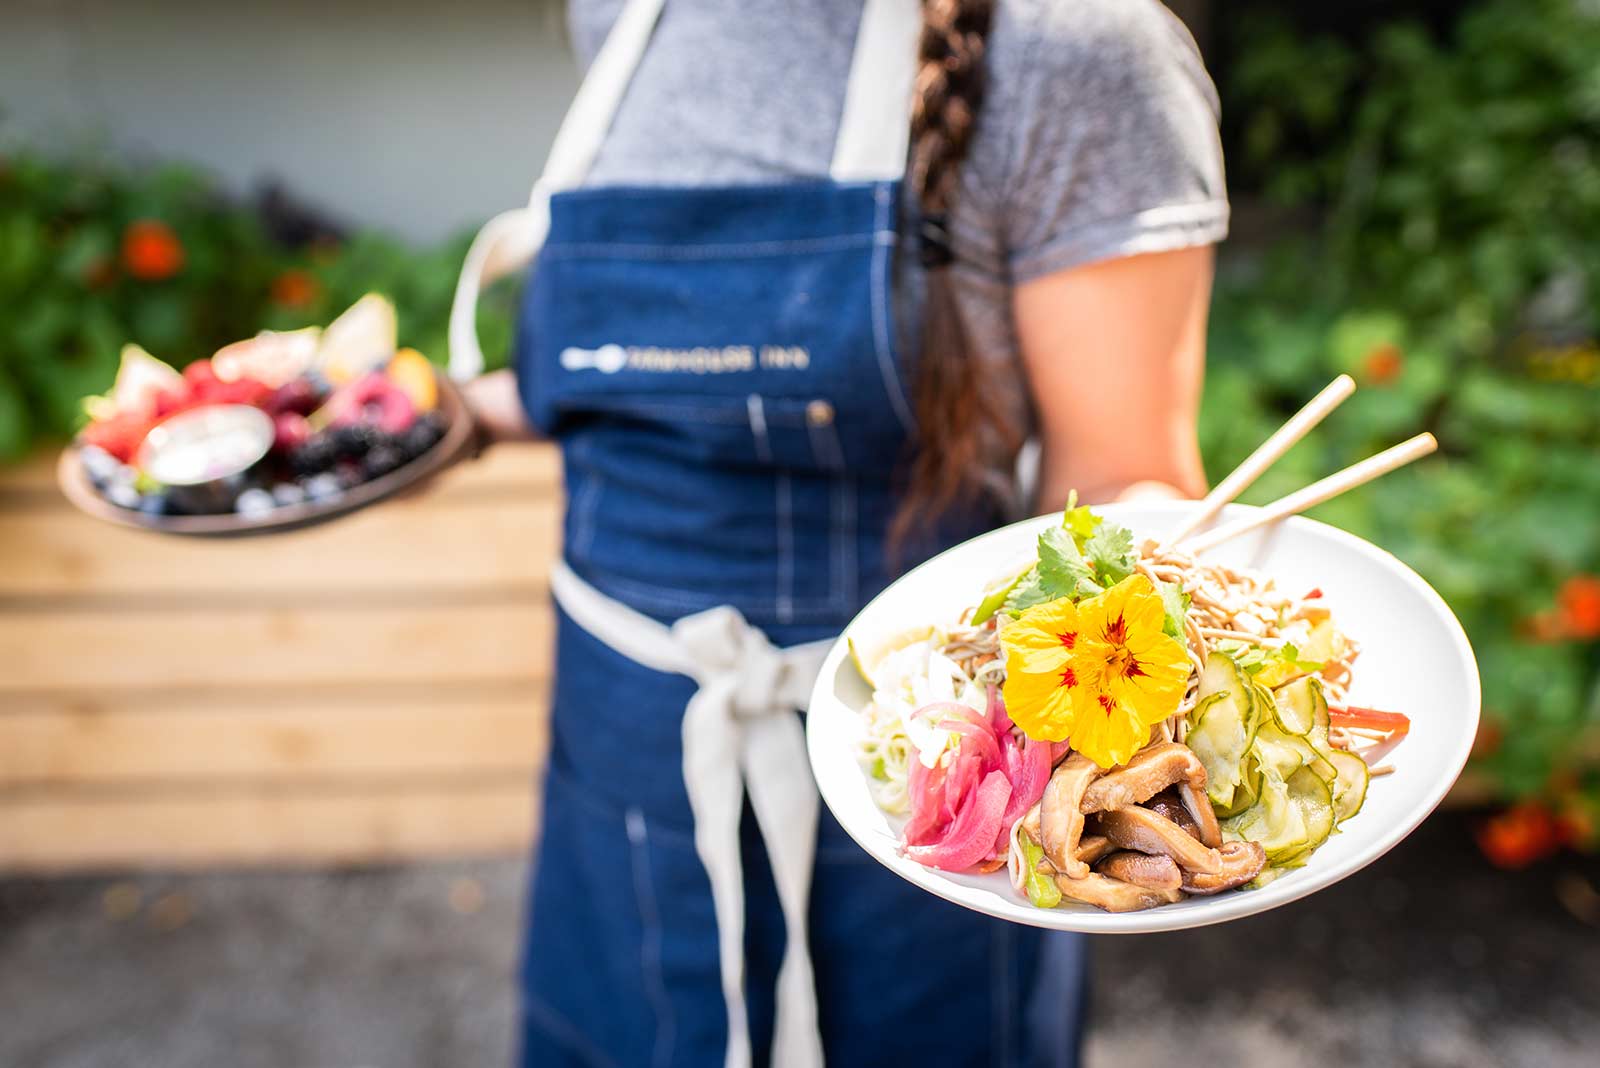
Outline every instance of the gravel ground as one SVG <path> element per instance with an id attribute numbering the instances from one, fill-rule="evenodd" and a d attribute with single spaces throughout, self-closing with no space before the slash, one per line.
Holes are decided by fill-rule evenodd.
<path id="1" fill-rule="evenodd" d="M 494 862 L 432 865 L 332 874 L 147 875 L 132 879 L 12 880 L 0 886 L 0 1065 L 10 1068 L 492 1068 L 507 1063 L 512 1022 L 511 980 L 521 908 L 522 865 Z M 1493 872 L 1475 855 L 1462 817 L 1442 815 L 1375 867 L 1304 902 L 1261 917 L 1179 934 L 1098 940 L 1095 949 L 1095 1017 L 1089 1040 L 1089 1068 L 1177 1064 L 1437 1066 L 1441 1068 L 1592 1066 L 1600 1035 L 1600 863 L 1570 858 L 1516 874 Z"/>

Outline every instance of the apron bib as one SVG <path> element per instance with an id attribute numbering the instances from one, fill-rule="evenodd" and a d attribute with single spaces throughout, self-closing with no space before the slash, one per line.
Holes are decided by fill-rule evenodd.
<path id="1" fill-rule="evenodd" d="M 559 612 L 550 758 L 524 968 L 524 1065 L 769 1064 L 814 1068 L 825 1045 L 834 1063 L 1017 1064 L 1026 1049 L 1021 1020 L 1041 938 L 928 896 L 870 861 L 819 808 L 798 716 L 827 642 L 889 578 L 883 543 L 912 421 L 891 318 L 891 280 L 920 7 L 916 0 L 866 0 L 828 180 L 713 188 L 579 188 L 659 16 L 663 0 L 628 0 L 570 109 L 529 206 L 491 221 L 469 251 L 451 320 L 451 373 L 464 378 L 482 369 L 473 320 L 479 282 L 536 259 L 518 327 L 517 383 L 532 423 L 562 446 L 568 499 L 563 560 L 550 577 Z M 1076 1042 L 1076 997 L 1056 987 L 1049 1028 L 1068 1061 Z M 964 1035 L 927 1015 L 959 1004 L 972 1018 Z M 971 533 L 993 524 L 993 517 L 971 517 Z"/>

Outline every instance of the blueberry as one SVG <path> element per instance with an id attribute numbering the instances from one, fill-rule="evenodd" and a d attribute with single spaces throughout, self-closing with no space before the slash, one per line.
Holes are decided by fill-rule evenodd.
<path id="1" fill-rule="evenodd" d="M 347 490 L 367 480 L 366 476 L 360 463 L 346 460 L 339 463 L 334 472 L 342 489 Z"/>
<path id="2" fill-rule="evenodd" d="M 137 509 L 141 506 L 142 497 L 130 482 L 114 481 L 109 484 L 105 492 L 105 496 L 111 503 L 126 509 Z"/>
<path id="3" fill-rule="evenodd" d="M 312 501 L 321 501 L 330 500 L 337 497 L 342 493 L 344 488 L 340 483 L 339 477 L 331 472 L 323 472 L 307 480 L 304 484 L 304 488 L 307 495 Z"/>
<path id="4" fill-rule="evenodd" d="M 303 372 L 301 378 L 318 398 L 325 396 L 331 392 L 332 388 L 331 384 L 321 371 L 313 368 Z"/>
<path id="5" fill-rule="evenodd" d="M 98 488 L 102 488 L 107 484 L 122 465 L 116 459 L 99 446 L 87 445 L 79 449 L 80 460 L 89 479 Z"/>
<path id="6" fill-rule="evenodd" d="M 303 503 L 307 498 L 306 490 L 299 483 L 289 482 L 282 482 L 272 487 L 271 494 L 276 504 L 281 507 L 287 507 Z"/>
<path id="7" fill-rule="evenodd" d="M 268 514 L 277 506 L 271 493 L 264 489 L 252 488 L 240 493 L 235 502 L 235 510 L 241 515 L 247 518 L 260 518 Z"/>
<path id="8" fill-rule="evenodd" d="M 139 504 L 139 512 L 151 516 L 161 516 L 169 513 L 169 499 L 163 491 L 144 495 Z"/>

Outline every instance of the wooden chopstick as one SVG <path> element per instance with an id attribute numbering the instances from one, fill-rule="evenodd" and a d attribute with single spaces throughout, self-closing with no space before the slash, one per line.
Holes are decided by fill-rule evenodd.
<path id="1" fill-rule="evenodd" d="M 1431 433 L 1423 433 L 1264 506 L 1256 513 L 1229 524 L 1204 532 L 1189 543 L 1186 550 L 1196 555 L 1257 528 L 1310 508 L 1435 451 L 1438 443 Z"/>
<path id="2" fill-rule="evenodd" d="M 1281 426 L 1215 487 L 1202 501 L 1200 507 L 1165 539 L 1164 545 L 1174 546 L 1213 518 L 1223 506 L 1232 501 L 1306 434 L 1354 392 L 1356 385 L 1351 375 L 1342 373 Z"/>

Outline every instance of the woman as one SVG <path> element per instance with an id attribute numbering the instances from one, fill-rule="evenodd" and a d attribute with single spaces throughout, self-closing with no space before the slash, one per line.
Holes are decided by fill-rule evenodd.
<path id="1" fill-rule="evenodd" d="M 551 577 L 559 608 L 551 754 L 525 961 L 523 1062 L 528 1065 L 808 1065 L 1072 1063 L 1076 1058 L 1083 956 L 1080 942 L 994 922 L 933 898 L 872 863 L 816 805 L 795 715 L 827 640 L 905 563 L 1031 508 L 1060 508 L 1070 486 L 1089 500 L 1202 490 L 1195 429 L 1213 245 L 1227 227 L 1213 93 L 1188 34 L 1152 0 L 571 0 L 571 26 L 588 74 L 528 208 L 493 221 L 470 252 L 452 324 L 452 368 L 462 377 L 481 368 L 472 322 L 478 282 L 537 258 L 525 294 L 514 373 L 483 376 L 470 390 L 479 417 L 497 437 L 544 435 L 562 446 L 568 496 L 564 561 Z M 1023 502 L 1013 473 L 1025 438 L 1041 443 L 1034 501 Z"/>

